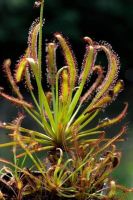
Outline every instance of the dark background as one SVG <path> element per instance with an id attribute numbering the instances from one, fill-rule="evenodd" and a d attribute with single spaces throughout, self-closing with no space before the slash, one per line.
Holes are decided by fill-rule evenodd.
<path id="1" fill-rule="evenodd" d="M 71 0 L 73 1 L 65 0 L 46 0 L 44 17 L 46 18 L 44 29 L 44 43 L 47 38 L 51 40 L 54 32 L 61 32 L 68 37 L 71 42 L 77 58 L 78 62 L 81 63 L 84 52 L 84 44 L 82 39 L 84 36 L 88 36 L 98 42 L 103 40 L 112 45 L 113 49 L 120 56 L 121 65 L 120 78 L 125 80 L 125 89 L 117 100 L 105 113 L 105 115 L 114 116 L 118 114 L 123 109 L 123 102 L 128 101 L 129 103 L 129 109 L 128 114 L 124 120 L 126 124 L 128 121 L 128 133 L 125 138 L 129 139 L 124 143 L 119 145 L 119 147 L 123 152 L 123 156 L 120 167 L 116 171 L 114 175 L 116 178 L 117 182 L 121 183 L 130 187 L 133 187 L 133 134 L 132 132 L 133 126 L 132 122 L 133 118 L 133 108 L 132 104 L 133 96 L 133 21 L 133 1 L 131 0 L 79 0 Z M 3 60 L 10 57 L 14 66 L 19 57 L 24 53 L 27 46 L 27 41 L 29 28 L 33 20 L 39 16 L 39 9 L 33 8 L 33 0 L 0 0 L 0 64 L 2 67 Z M 16 112 L 12 107 L 0 98 L 0 118 L 7 121 L 12 119 L 12 114 Z M 7 87 L 7 83 L 1 69 L 0 74 L 0 85 Z M 4 134 L 2 130 L 1 136 L 5 141 Z M 125 199 L 132 199 L 133 195 L 129 195 L 132 197 L 125 197 Z M 110 129 L 110 131 L 115 131 L 116 127 Z M 1 150 L 0 157 L 3 154 L 4 150 Z M 119 128 L 120 125 L 116 126 Z"/>

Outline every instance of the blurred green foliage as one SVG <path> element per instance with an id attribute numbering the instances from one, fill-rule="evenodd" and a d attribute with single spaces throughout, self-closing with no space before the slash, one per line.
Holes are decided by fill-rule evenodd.
<path id="1" fill-rule="evenodd" d="M 87 0 L 75 0 L 71 1 L 61 0 L 56 0 L 55 2 L 52 0 L 46 0 L 45 13 L 46 20 L 45 27 L 45 32 L 46 36 L 50 35 L 51 37 L 54 32 L 62 32 L 70 38 L 73 42 L 75 44 L 79 45 L 80 40 L 79 39 L 86 35 L 90 36 L 97 41 L 101 40 L 105 40 L 112 44 L 112 45 L 121 58 L 122 64 L 125 68 L 132 67 L 132 63 L 133 41 L 132 37 L 133 31 L 133 25 L 132 21 L 133 17 L 133 1 L 129 0 L 93 0 L 95 1 Z M 33 4 L 34 0 L 26 1 L 28 0 L 0 0 L 0 38 L 1 48 L 5 49 L 5 43 L 9 42 L 10 47 L 12 45 L 16 48 L 22 46 L 23 49 L 26 45 L 27 33 L 29 27 L 31 23 L 38 15 L 38 10 L 33 8 Z M 8 51 L 8 46 L 6 48 Z"/>

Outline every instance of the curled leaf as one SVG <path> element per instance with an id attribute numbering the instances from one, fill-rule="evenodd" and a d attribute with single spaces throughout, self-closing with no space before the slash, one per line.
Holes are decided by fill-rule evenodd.
<path id="1" fill-rule="evenodd" d="M 39 78 L 39 70 L 38 65 L 33 58 L 28 57 L 27 59 L 26 57 L 26 59 L 30 66 L 33 72 L 33 75 L 37 78 Z"/>
<path id="2" fill-rule="evenodd" d="M 84 95 L 85 96 L 81 97 L 80 102 L 82 103 L 87 100 L 90 99 L 93 93 L 97 88 L 101 82 L 103 78 L 103 71 L 101 67 L 102 66 L 95 66 L 93 69 L 94 72 L 98 74 L 98 76 L 94 83 L 93 84 L 90 88 Z"/>
<path id="3" fill-rule="evenodd" d="M 108 118 L 104 120 L 101 122 L 100 123 L 98 126 L 98 128 L 101 128 L 109 126 L 119 122 L 124 118 L 127 112 L 128 107 L 128 103 L 126 103 L 124 108 L 122 112 L 116 117 L 112 119 L 108 119 Z"/>
<path id="4" fill-rule="evenodd" d="M 98 46 L 98 49 L 103 50 L 105 53 L 107 57 L 108 61 L 108 71 L 106 76 L 103 82 L 99 87 L 96 95 L 92 102 L 93 105 L 99 98 L 100 98 L 106 94 L 111 88 L 116 81 L 117 79 L 119 68 L 119 62 L 117 57 L 114 53 L 109 47 L 103 46 Z"/>
<path id="5" fill-rule="evenodd" d="M 81 80 L 81 82 L 76 92 L 75 96 L 74 96 L 70 106 L 69 105 L 69 109 L 68 116 L 71 116 L 74 110 L 76 105 L 77 105 L 77 101 L 78 102 L 82 92 L 85 84 L 87 80 L 88 74 L 89 76 L 91 72 L 94 64 L 96 53 L 95 48 L 93 46 L 89 46 L 87 45 L 85 57 L 83 64 L 83 71 L 80 76 L 81 78 L 80 82 Z M 71 77 L 71 74 L 70 75 Z"/>
<path id="6" fill-rule="evenodd" d="M 96 55 L 96 50 L 94 46 L 89 44 L 89 45 L 87 44 L 86 48 L 86 52 L 84 58 L 82 66 L 82 71 L 79 78 L 80 81 L 85 83 L 87 79 L 92 72 L 94 66 Z M 87 38 L 85 41 L 88 43 L 88 42 Z"/>
<path id="7" fill-rule="evenodd" d="M 109 90 L 108 94 L 102 97 L 96 102 L 95 102 L 94 106 L 93 103 L 90 107 L 90 104 L 86 110 L 86 113 L 84 114 L 91 112 L 93 110 L 103 108 L 114 100 L 117 96 L 123 89 L 123 82 L 122 80 L 118 80 L 118 81 L 112 90 Z"/>
<path id="8" fill-rule="evenodd" d="M 27 65 L 28 67 L 28 62 L 26 58 L 25 57 L 20 60 L 20 61 L 17 65 L 15 76 L 16 82 L 20 82 L 21 81 L 23 76 L 24 76 Z"/>
<path id="9" fill-rule="evenodd" d="M 59 43 L 61 46 L 63 50 L 63 53 L 65 57 L 66 63 L 69 67 L 70 73 L 70 85 L 71 91 L 74 89 L 77 76 L 76 64 L 76 60 L 74 55 L 71 49 L 69 44 L 60 33 L 56 33 L 55 36 L 59 42 Z"/>

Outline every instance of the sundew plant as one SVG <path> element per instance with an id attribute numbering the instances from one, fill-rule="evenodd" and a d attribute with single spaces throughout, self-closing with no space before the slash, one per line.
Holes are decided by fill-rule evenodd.
<path id="1" fill-rule="evenodd" d="M 46 44 L 46 52 L 42 52 L 42 29 L 44 22 L 43 16 L 44 0 L 35 1 L 35 6 L 40 8 L 40 18 L 33 23 L 30 29 L 28 40 L 28 46 L 25 53 L 16 65 L 14 75 L 11 71 L 11 59 L 5 60 L 3 65 L 4 71 L 15 95 L 11 96 L 1 87 L 0 92 L 0 96 L 8 100 L 19 107 L 30 115 L 34 123 L 38 124 L 40 132 L 32 129 L 24 128 L 22 124 L 24 117 L 23 112 L 19 113 L 14 122 L 0 122 L 0 128 L 9 130 L 10 142 L 0 144 L 0 148 L 8 147 L 12 147 L 13 156 L 14 158 L 13 162 L 1 158 L 0 162 L 7 166 L 1 169 L 0 188 L 0 199 L 48 199 L 49 196 L 63 199 L 96 200 L 115 200 L 119 199 L 119 190 L 123 192 L 133 191 L 118 184 L 110 177 L 111 172 L 118 166 L 121 156 L 121 152 L 116 149 L 116 142 L 123 141 L 122 137 L 126 132 L 126 126 L 123 126 L 116 135 L 109 139 L 105 128 L 121 121 L 127 113 L 128 104 L 126 102 L 121 113 L 112 119 L 108 118 L 101 120 L 97 120 L 100 113 L 115 100 L 118 95 L 123 89 L 123 81 L 118 79 L 118 74 L 120 67 L 120 63 L 117 55 L 112 49 L 110 45 L 93 41 L 90 37 L 84 37 L 85 45 L 85 54 L 83 60 L 82 67 L 77 63 L 76 58 L 70 44 L 61 33 L 55 33 L 53 41 Z M 105 53 L 108 63 L 107 71 L 105 72 L 102 66 L 96 64 L 97 56 L 101 51 Z M 28 103 L 20 90 L 19 85 L 24 81 L 33 101 Z M 64 66 L 58 68 L 56 61 L 58 47 L 64 58 Z M 95 79 L 93 83 L 89 84 L 92 75 L 95 74 Z M 49 91 L 44 91 L 45 85 L 49 85 Z M 43 72 L 45 67 L 47 79 L 42 80 L 45 76 Z M 31 166 L 27 167 L 27 160 L 31 160 Z M 94 127 L 91 122 L 98 122 Z M 41 61 L 45 57 L 46 63 Z M 43 158 L 39 156 L 40 151 Z M 37 95 L 36 93 L 35 86 L 37 89 Z"/>

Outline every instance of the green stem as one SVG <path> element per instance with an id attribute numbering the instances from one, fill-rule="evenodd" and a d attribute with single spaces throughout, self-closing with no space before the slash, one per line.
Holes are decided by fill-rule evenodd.
<path id="1" fill-rule="evenodd" d="M 66 128 L 66 132 L 70 126 L 71 125 L 73 121 L 80 109 L 82 104 L 79 104 L 79 105 L 75 112 L 72 116 Z"/>
<path id="2" fill-rule="evenodd" d="M 80 129 L 78 130 L 81 130 L 87 125 L 98 115 L 99 111 L 98 109 L 97 111 L 88 118 L 88 120 L 86 120 L 81 126 L 80 124 Z"/>
<path id="3" fill-rule="evenodd" d="M 58 113 L 59 109 L 59 85 L 58 80 L 59 82 L 59 77 L 61 73 L 63 70 L 68 68 L 69 67 L 65 66 L 60 69 L 59 70 L 56 75 L 56 95 L 55 99 L 56 97 L 55 108 L 55 116 L 56 128 L 57 126 L 58 121 L 58 117 L 59 111 Z"/>
<path id="4" fill-rule="evenodd" d="M 36 117 L 28 108 L 24 107 L 24 108 L 31 117 L 44 129 L 44 126 Z"/>
<path id="5" fill-rule="evenodd" d="M 56 107 L 55 102 L 55 90 L 54 85 L 52 85 L 51 90 L 52 90 L 52 94 L 53 104 L 54 118 L 56 119 L 55 112 Z"/>
<path id="6" fill-rule="evenodd" d="M 33 92 L 32 91 L 31 89 L 30 92 L 30 93 L 33 100 L 39 112 L 40 112 L 40 108 L 35 96 Z"/>
<path id="7" fill-rule="evenodd" d="M 39 70 L 39 77 L 41 80 L 41 74 L 42 74 L 41 70 L 42 62 L 42 33 L 43 19 L 44 4 L 44 0 L 42 0 L 40 14 L 40 27 L 39 36 L 38 51 L 38 56 Z"/>

